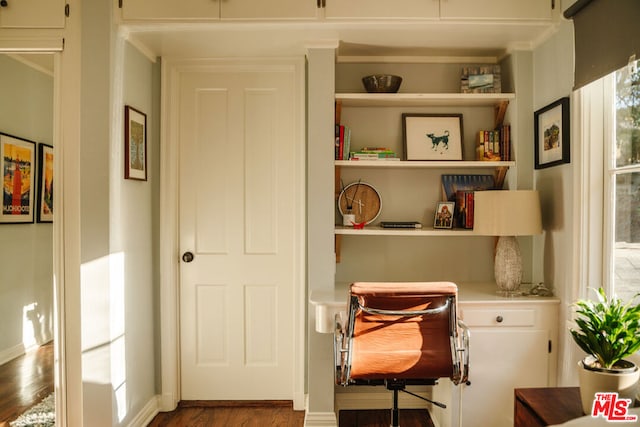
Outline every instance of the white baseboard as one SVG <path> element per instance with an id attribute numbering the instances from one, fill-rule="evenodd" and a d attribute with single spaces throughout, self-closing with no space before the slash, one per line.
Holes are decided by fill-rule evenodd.
<path id="1" fill-rule="evenodd" d="M 175 395 L 172 393 L 165 393 L 158 396 L 159 410 L 163 412 L 169 412 L 174 410 L 177 408 L 178 400 L 175 399 Z"/>
<path id="2" fill-rule="evenodd" d="M 307 411 L 305 415 L 304 427 L 337 427 L 337 423 L 336 414 L 333 412 L 309 412 Z"/>
<path id="3" fill-rule="evenodd" d="M 159 412 L 159 406 L 160 396 L 153 396 L 149 401 L 135 417 L 129 422 L 128 427 L 143 427 L 148 425 Z"/>
<path id="4" fill-rule="evenodd" d="M 21 343 L 11 348 L 0 351 L 0 364 L 6 363 L 16 358 L 25 354 L 26 352 L 24 345 Z"/>

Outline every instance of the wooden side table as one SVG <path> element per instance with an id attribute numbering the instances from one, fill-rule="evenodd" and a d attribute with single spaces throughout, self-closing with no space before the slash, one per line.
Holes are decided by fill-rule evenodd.
<path id="1" fill-rule="evenodd" d="M 525 388 L 515 389 L 514 427 L 533 427 L 546 426 L 563 423 L 570 420 L 583 416 L 581 401 L 578 387 L 557 387 L 555 388 Z"/>

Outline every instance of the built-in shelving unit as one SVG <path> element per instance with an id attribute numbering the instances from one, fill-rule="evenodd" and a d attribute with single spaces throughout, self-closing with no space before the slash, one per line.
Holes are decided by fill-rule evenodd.
<path id="1" fill-rule="evenodd" d="M 337 123 L 343 108 L 358 107 L 374 107 L 379 108 L 402 107 L 469 107 L 494 108 L 494 124 L 496 128 L 502 124 L 509 102 L 515 99 L 515 93 L 374 93 L 335 93 Z M 497 187 L 501 188 L 508 169 L 515 166 L 515 161 L 485 161 L 473 160 L 451 161 L 389 161 L 335 160 L 335 177 L 336 199 L 340 192 L 341 168 L 386 169 L 440 169 L 444 170 L 461 169 L 493 170 L 495 175 Z M 410 236 L 418 237 L 453 236 L 474 236 L 473 230 L 457 229 L 434 229 L 430 227 L 424 227 L 420 229 L 390 229 L 372 225 L 368 225 L 361 229 L 336 225 L 335 229 L 336 261 L 340 263 L 341 253 L 341 242 L 342 236 Z"/>
<path id="2" fill-rule="evenodd" d="M 464 93 L 336 93 L 335 99 L 345 107 L 380 107 L 403 106 L 470 106 L 474 107 L 485 106 L 499 106 L 503 103 L 507 103 L 511 100 L 515 99 L 515 94 L 511 93 L 490 93 L 486 94 Z"/>
<path id="3" fill-rule="evenodd" d="M 414 229 L 383 228 L 379 226 L 367 226 L 362 229 L 356 229 L 352 227 L 336 226 L 335 231 L 336 235 L 356 235 L 391 236 L 413 236 L 417 237 L 452 236 L 473 236 L 473 230 L 457 229 L 453 229 L 449 230 L 445 229 L 434 229 L 430 227 Z"/>
<path id="4" fill-rule="evenodd" d="M 515 166 L 515 161 L 377 161 L 359 160 L 355 161 L 351 160 L 335 160 L 335 166 L 340 167 L 369 168 L 403 168 L 407 169 L 411 168 L 440 169 L 459 169 L 463 168 L 494 169 L 504 167 L 510 167 Z"/>

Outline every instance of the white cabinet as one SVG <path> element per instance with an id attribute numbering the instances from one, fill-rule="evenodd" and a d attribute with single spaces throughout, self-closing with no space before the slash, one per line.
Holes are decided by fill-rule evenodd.
<path id="1" fill-rule="evenodd" d="M 377 0 L 325 0 L 325 17 L 328 18 L 433 18 L 439 18 L 439 5 L 438 0 L 394 0 L 393 2 Z"/>
<path id="2" fill-rule="evenodd" d="M 157 0 L 153 1 L 145 0 L 123 0 L 122 15 L 124 20 L 154 20 L 201 21 L 225 19 L 304 19 L 315 18 L 317 9 L 316 0 L 277 0 L 256 2 L 251 0 Z"/>
<path id="3" fill-rule="evenodd" d="M 316 17 L 317 9 L 316 0 L 274 0 L 266 1 L 244 0 L 223 0 L 221 4 L 221 19 L 308 19 Z"/>
<path id="4" fill-rule="evenodd" d="M 537 298 L 527 302 L 527 297 L 510 300 L 505 298 L 498 301 L 460 301 L 461 316 L 471 331 L 470 358 L 470 385 L 464 385 L 462 389 L 461 416 L 460 425 L 467 427 L 508 427 L 513 426 L 514 389 L 521 387 L 545 387 L 555 385 L 557 334 L 559 300 L 555 298 Z"/>
<path id="5" fill-rule="evenodd" d="M 157 0 L 153 1 L 145 0 L 123 0 L 122 7 L 122 12 L 124 20 L 146 20 L 150 19 L 157 20 L 173 20 L 196 19 L 204 20 L 209 19 L 218 19 L 220 16 L 220 4 L 219 0 L 190 0 L 186 1 L 166 0 Z"/>
<path id="6" fill-rule="evenodd" d="M 64 28 L 65 24 L 65 0 L 6 0 L 6 5 L 0 7 L 0 28 Z"/>
<path id="7" fill-rule="evenodd" d="M 495 20 L 511 19 L 528 20 L 550 20 L 552 12 L 552 2 L 555 0 L 493 0 L 489 1 L 465 0 L 441 0 L 440 5 L 440 14 L 441 18 L 454 19 Z"/>
<path id="8" fill-rule="evenodd" d="M 488 1 L 466 0 L 397 0 L 393 2 L 378 0 L 325 0 L 325 17 L 330 18 L 400 18 L 465 19 L 484 20 L 488 19 L 497 20 L 511 19 L 528 20 L 551 20 L 552 0 L 494 0 Z"/>

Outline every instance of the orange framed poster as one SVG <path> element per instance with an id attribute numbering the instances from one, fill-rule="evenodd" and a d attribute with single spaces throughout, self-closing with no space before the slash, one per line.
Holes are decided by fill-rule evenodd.
<path id="1" fill-rule="evenodd" d="M 6 134 L 0 133 L 0 168 L 3 174 L 3 201 L 0 213 L 0 223 L 34 223 L 34 189 L 35 143 L 31 141 Z"/>

